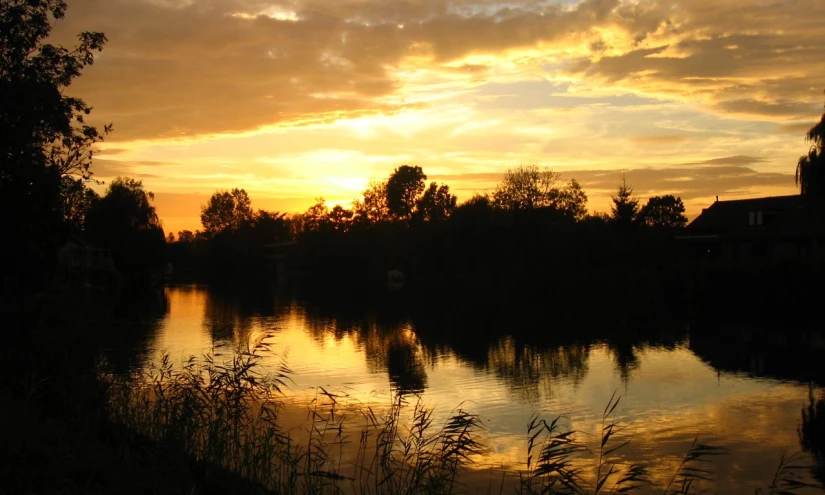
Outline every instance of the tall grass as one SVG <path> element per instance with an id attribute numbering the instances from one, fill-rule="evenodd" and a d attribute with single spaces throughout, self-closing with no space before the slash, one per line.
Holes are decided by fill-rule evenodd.
<path id="1" fill-rule="evenodd" d="M 229 363 L 217 363 L 208 355 L 200 363 L 191 357 L 181 368 L 175 368 L 165 354 L 158 365 L 131 377 L 109 376 L 109 412 L 112 419 L 168 451 L 179 453 L 192 468 L 207 472 L 205 478 L 211 482 L 220 481 L 226 472 L 235 474 L 259 490 L 269 490 L 279 493 L 337 493 L 343 491 L 378 494 L 450 493 L 457 485 L 456 475 L 482 448 L 476 439 L 481 426 L 478 417 L 458 408 L 440 426 L 434 423 L 432 411 L 419 400 L 414 403 L 410 420 L 406 421 L 403 414 L 411 406 L 402 395 L 396 396 L 385 413 L 379 414 L 371 407 L 361 408 L 361 421 L 348 421 L 352 409 L 341 403 L 340 396 L 321 389 L 308 408 L 308 420 L 303 431 L 287 431 L 281 428 L 279 420 L 290 370 L 283 364 L 272 374 L 261 374 L 259 346 L 237 353 Z M 353 443 L 349 425 L 354 422 L 361 425 L 356 427 L 357 442 L 353 463 L 344 463 L 346 449 Z"/>
<path id="2" fill-rule="evenodd" d="M 283 429 L 284 395 L 291 372 L 283 362 L 273 373 L 262 373 L 260 351 L 267 347 L 261 343 L 220 364 L 207 355 L 200 362 L 191 357 L 182 367 L 174 367 L 165 355 L 158 365 L 127 378 L 108 374 L 109 417 L 178 463 L 198 472 L 197 478 L 212 485 L 226 484 L 227 491 L 250 493 L 303 494 L 307 493 L 422 494 L 448 494 L 463 490 L 460 475 L 485 449 L 481 442 L 482 425 L 478 417 L 459 407 L 442 423 L 436 423 L 432 411 L 419 400 L 411 401 L 398 394 L 380 411 L 369 405 L 353 404 L 345 397 L 320 388 L 309 405 L 303 428 Z M 613 416 L 621 400 L 614 392 L 602 414 L 599 439 L 592 451 L 579 441 L 578 432 L 562 427 L 562 417 L 547 421 L 534 414 L 527 426 L 527 457 L 514 491 L 519 494 L 616 494 L 642 492 L 686 495 L 708 487 L 714 478 L 710 466 L 714 457 L 727 452 L 694 440 L 665 487 L 654 488 L 646 465 L 624 462 L 621 452 L 631 441 L 626 426 Z M 813 486 L 804 481 L 796 457 L 783 454 L 776 473 L 764 493 L 779 494 Z M 503 479 L 498 491 L 504 492 Z M 495 491 L 492 480 L 488 491 Z"/>

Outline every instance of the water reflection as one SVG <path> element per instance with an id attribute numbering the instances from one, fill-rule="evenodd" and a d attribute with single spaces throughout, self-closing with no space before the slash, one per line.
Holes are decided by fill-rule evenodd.
<path id="1" fill-rule="evenodd" d="M 574 387 L 578 386 L 588 372 L 589 344 L 572 344 L 543 350 L 517 342 L 511 337 L 506 337 L 489 348 L 486 367 L 506 382 L 511 393 L 517 400 L 539 403 L 553 399 L 553 383 L 563 378 L 572 383 Z"/>
<path id="2" fill-rule="evenodd" d="M 814 476 L 825 485 L 825 392 L 820 392 L 818 399 L 812 388 L 809 395 L 809 403 L 802 411 L 802 421 L 799 430 L 800 443 L 804 451 L 810 453 L 814 460 Z"/>
<path id="3" fill-rule="evenodd" d="M 520 466 L 524 463 L 525 427 L 535 411 L 547 418 L 562 414 L 587 443 L 598 438 L 602 410 L 614 390 L 624 395 L 617 418 L 631 425 L 634 440 L 623 455 L 625 460 L 652 463 L 656 477 L 666 480 L 695 436 L 729 449 L 733 455 L 716 463 L 720 493 L 753 493 L 775 469 L 781 447 L 800 445 L 815 457 L 822 477 L 822 421 L 824 405 L 808 400 L 808 383 L 818 372 L 807 359 L 821 359 L 822 353 L 812 348 L 802 353 L 789 344 L 782 353 L 770 353 L 768 332 L 751 333 L 748 340 L 710 328 L 691 328 L 680 322 L 627 322 L 559 328 L 551 321 L 529 324 L 440 319 L 425 308 L 408 309 L 394 301 L 370 311 L 367 306 L 300 302 L 265 291 L 223 293 L 199 287 L 168 288 L 168 311 L 155 316 L 155 330 L 149 331 L 150 360 L 167 351 L 174 360 L 220 348 L 223 353 L 252 341 L 267 340 L 274 352 L 263 361 L 277 367 L 284 356 L 294 372 L 290 400 L 308 404 L 316 395 L 317 387 L 345 393 L 367 404 L 396 392 L 419 395 L 444 418 L 458 403 L 484 418 L 489 450 L 480 461 L 484 465 Z"/>

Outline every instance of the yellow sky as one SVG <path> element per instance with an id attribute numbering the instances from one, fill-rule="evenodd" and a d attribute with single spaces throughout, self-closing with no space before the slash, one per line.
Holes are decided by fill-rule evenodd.
<path id="1" fill-rule="evenodd" d="M 641 198 L 664 193 L 681 194 L 692 216 L 714 199 L 794 193 L 793 174 L 796 159 L 808 149 L 803 134 L 822 114 L 825 67 L 820 62 L 825 45 L 825 4 L 820 0 L 530 0 L 71 0 L 66 20 L 56 23 L 54 39 L 68 45 L 80 30 L 103 31 L 110 39 L 103 52 L 70 89 L 93 106 L 95 122 L 115 125 L 93 166 L 97 179 L 108 180 L 121 174 L 139 178 L 156 196 L 156 205 L 167 231 L 199 228 L 199 208 L 217 188 L 244 187 L 258 208 L 301 212 L 319 196 L 337 202 L 353 200 L 371 179 L 385 178 L 399 164 L 420 164 L 431 179 L 448 183 L 461 199 L 492 188 L 506 169 L 524 162 L 543 164 L 580 181 L 590 197 L 589 209 L 605 211 L 623 170 Z"/>

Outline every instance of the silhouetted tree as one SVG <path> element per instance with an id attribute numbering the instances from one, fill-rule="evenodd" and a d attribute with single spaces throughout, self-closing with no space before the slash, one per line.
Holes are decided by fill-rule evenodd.
<path id="1" fill-rule="evenodd" d="M 85 232 L 90 241 L 102 247 L 111 249 L 116 266 L 120 271 L 145 280 L 153 271 L 161 266 L 164 260 L 165 236 L 154 207 L 151 203 L 154 197 L 151 192 L 146 192 L 141 181 L 118 177 L 109 184 L 106 194 L 92 205 L 86 217 Z"/>
<path id="2" fill-rule="evenodd" d="M 61 189 L 60 194 L 62 206 L 62 214 L 64 223 L 70 232 L 81 233 L 84 227 L 86 216 L 92 206 L 99 198 L 98 194 L 86 186 L 82 179 L 69 176 L 64 176 L 61 180 Z"/>
<path id="3" fill-rule="evenodd" d="M 615 196 L 612 196 L 611 218 L 615 223 L 621 227 L 630 227 L 636 222 L 639 211 L 639 201 L 632 196 L 634 190 L 627 183 L 625 174 L 622 174 L 622 181 Z"/>
<path id="4" fill-rule="evenodd" d="M 560 179 L 560 175 L 547 168 L 540 168 L 536 165 L 521 165 L 507 171 L 503 180 L 496 188 L 493 194 L 493 201 L 496 206 L 512 211 L 533 209 L 551 206 L 555 197 L 556 186 Z"/>
<path id="5" fill-rule="evenodd" d="M 405 165 L 396 168 L 389 178 L 386 184 L 386 202 L 389 213 L 396 219 L 406 221 L 410 219 L 414 213 L 419 195 L 424 191 L 427 177 L 420 166 L 412 166 Z"/>
<path id="6" fill-rule="evenodd" d="M 557 190 L 552 199 L 551 205 L 566 216 L 580 222 L 586 217 L 587 213 L 586 205 L 587 201 L 587 197 L 580 185 L 575 179 L 571 179 L 565 187 Z"/>
<path id="7" fill-rule="evenodd" d="M 309 208 L 307 210 L 302 216 L 302 231 L 316 232 L 322 230 L 327 217 L 329 213 L 329 210 L 325 204 L 324 198 L 317 198 L 315 204 Z"/>
<path id="8" fill-rule="evenodd" d="M 348 231 L 354 215 L 353 211 L 345 209 L 341 205 L 337 205 L 330 209 L 326 206 L 324 198 L 318 198 L 316 204 L 311 207 L 301 216 L 300 223 L 300 232 L 338 231 L 343 232 Z"/>
<path id="9" fill-rule="evenodd" d="M 547 168 L 540 168 L 535 165 L 521 165 L 513 169 L 508 170 L 502 182 L 498 185 L 493 194 L 493 202 L 498 207 L 510 211 L 524 211 L 544 209 L 558 213 L 565 217 L 576 220 L 581 220 L 586 214 L 586 207 L 587 197 L 580 185 L 575 179 L 570 180 L 566 185 L 559 187 L 560 175 Z"/>
<path id="10" fill-rule="evenodd" d="M 684 214 L 685 208 L 681 198 L 669 194 L 664 196 L 656 196 L 649 198 L 648 202 L 641 210 L 639 214 L 639 220 L 641 224 L 651 227 L 684 227 L 687 222 L 687 218 Z"/>
<path id="11" fill-rule="evenodd" d="M 363 199 L 353 201 L 354 205 L 355 221 L 368 224 L 373 224 L 391 219 L 387 199 L 387 182 L 372 181 L 368 189 L 363 192 Z"/>
<path id="12" fill-rule="evenodd" d="M 442 184 L 440 186 L 433 181 L 430 185 L 416 201 L 415 217 L 424 221 L 440 221 L 449 217 L 455 209 L 457 200 L 456 196 L 450 193 L 449 186 Z"/>
<path id="13" fill-rule="evenodd" d="M 6 217 L 3 227 L 4 234 L 22 242 L 17 251 L 29 261 L 18 259 L 16 266 L 24 267 L 29 277 L 52 260 L 62 222 L 62 208 L 60 202 L 61 175 L 73 174 L 88 177 L 92 152 L 91 145 L 101 140 L 111 127 L 107 125 L 101 133 L 83 120 L 92 110 L 83 100 L 65 95 L 66 89 L 85 67 L 94 61 L 94 52 L 101 50 L 106 40 L 102 33 L 84 32 L 79 35 L 79 44 L 72 50 L 46 43 L 52 28 L 52 21 L 63 19 L 67 4 L 60 0 L 4 0 L 0 6 L 0 210 L 15 213 Z"/>
<path id="14" fill-rule="evenodd" d="M 450 193 L 447 185 L 432 183 L 425 190 L 425 181 L 427 177 L 419 166 L 412 167 L 404 165 L 395 169 L 386 182 L 373 181 L 363 195 L 363 199 L 355 200 L 351 223 L 368 224 L 391 221 L 408 222 L 413 218 L 425 221 L 445 219 L 450 215 L 456 204 L 456 197 Z M 348 211 L 342 209 L 338 214 L 348 216 Z"/>
<path id="15" fill-rule="evenodd" d="M 236 231 L 246 222 L 251 221 L 253 214 L 251 207 L 251 202 L 245 190 L 236 188 L 229 191 L 218 191 L 213 194 L 208 203 L 201 208 L 201 221 L 206 233 L 213 235 L 225 231 Z"/>
<path id="16" fill-rule="evenodd" d="M 259 209 L 253 215 L 251 219 L 246 225 L 249 230 L 247 237 L 249 242 L 256 248 L 262 245 L 286 240 L 290 238 L 290 229 L 286 218 L 287 214 Z"/>
<path id="17" fill-rule="evenodd" d="M 186 243 L 190 243 L 195 241 L 196 235 L 191 231 L 187 230 L 183 230 L 178 232 L 177 237 L 177 242 Z"/>
<path id="18" fill-rule="evenodd" d="M 354 212 L 345 208 L 340 205 L 335 205 L 329 212 L 327 216 L 327 221 L 330 228 L 336 231 L 345 232 L 349 230 L 349 227 L 352 222 L 354 216 Z"/>
<path id="19" fill-rule="evenodd" d="M 800 194 L 812 196 L 821 198 L 825 197 L 825 113 L 819 122 L 806 133 L 806 140 L 812 144 L 808 153 L 800 157 L 797 164 L 795 176 L 796 185 L 800 188 Z"/>

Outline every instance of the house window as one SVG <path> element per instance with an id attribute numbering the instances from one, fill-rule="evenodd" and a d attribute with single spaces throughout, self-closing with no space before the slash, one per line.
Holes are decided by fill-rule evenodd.
<path id="1" fill-rule="evenodd" d="M 763 225 L 763 213 L 760 209 L 760 211 L 749 211 L 748 222 L 749 226 L 759 226 Z"/>

